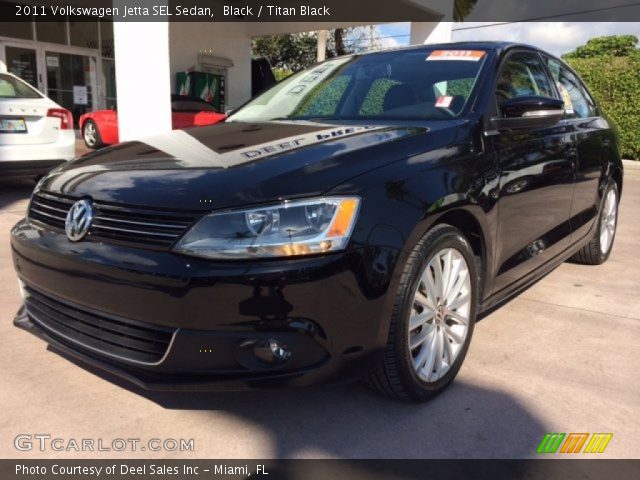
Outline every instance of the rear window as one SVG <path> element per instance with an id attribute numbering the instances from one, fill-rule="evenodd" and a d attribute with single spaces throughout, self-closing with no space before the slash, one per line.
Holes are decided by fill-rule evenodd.
<path id="1" fill-rule="evenodd" d="M 12 76 L 5 74 L 0 74 L 0 98 L 24 99 L 41 98 L 41 95 L 30 87 L 24 82 Z"/>

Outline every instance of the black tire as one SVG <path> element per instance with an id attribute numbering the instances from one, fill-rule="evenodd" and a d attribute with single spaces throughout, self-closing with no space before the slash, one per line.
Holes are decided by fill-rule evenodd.
<path id="1" fill-rule="evenodd" d="M 411 253 L 406 263 L 395 299 L 383 364 L 372 374 L 363 381 L 376 391 L 395 398 L 409 401 L 422 402 L 429 400 L 442 391 L 451 383 L 457 374 L 464 360 L 472 337 L 476 316 L 480 281 L 478 276 L 477 261 L 467 240 L 460 231 L 450 225 L 442 224 L 434 227 L 420 240 Z M 442 378 L 433 382 L 426 382 L 418 376 L 413 367 L 413 358 L 409 345 L 409 317 L 413 307 L 414 297 L 422 273 L 433 256 L 445 248 L 452 248 L 461 253 L 466 262 L 471 282 L 471 303 L 466 337 L 454 362 Z"/>
<path id="2" fill-rule="evenodd" d="M 83 124 L 82 133 L 83 140 L 86 146 L 91 149 L 98 149 L 103 147 L 104 145 L 101 138 L 99 130 L 96 124 L 93 120 L 89 119 Z M 88 141 L 86 133 L 88 128 L 93 128 L 95 132 L 95 141 Z"/>
<path id="3" fill-rule="evenodd" d="M 605 188 L 598 216 L 597 228 L 591 240 L 570 258 L 571 262 L 588 265 L 599 265 L 605 262 L 609 257 L 612 250 L 615 239 L 615 235 L 617 224 L 619 197 L 618 187 L 615 181 L 610 181 L 606 188 Z M 610 191 L 615 192 L 615 224 L 613 234 L 608 249 L 604 252 L 601 244 L 600 235 L 603 224 L 605 211 L 605 201 Z"/>

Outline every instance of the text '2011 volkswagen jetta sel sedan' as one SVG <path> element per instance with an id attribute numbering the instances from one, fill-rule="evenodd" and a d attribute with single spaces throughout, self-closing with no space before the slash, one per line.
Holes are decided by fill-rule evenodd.
<path id="1" fill-rule="evenodd" d="M 297 386 L 361 377 L 380 391 L 399 398 L 423 401 L 445 388 L 455 377 L 467 353 L 477 315 L 511 296 L 569 258 L 588 265 L 604 263 L 612 250 L 623 174 L 615 136 L 582 81 L 561 61 L 532 47 L 502 43 L 463 43 L 415 47 L 332 59 L 286 79 L 247 103 L 219 125 L 176 131 L 137 142 L 123 143 L 79 158 L 51 172 L 35 187 L 27 217 L 12 230 L 12 253 L 25 303 L 14 322 L 64 352 L 150 389 L 199 390 L 223 388 Z"/>

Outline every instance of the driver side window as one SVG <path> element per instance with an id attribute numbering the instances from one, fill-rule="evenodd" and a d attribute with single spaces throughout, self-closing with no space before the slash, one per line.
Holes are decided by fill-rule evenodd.
<path id="1" fill-rule="evenodd" d="M 518 52 L 509 56 L 503 64 L 499 75 L 495 93 L 496 99 L 499 103 L 517 97 L 535 95 L 550 97 L 554 97 L 555 95 L 543 64 L 539 56 L 533 52 Z"/>

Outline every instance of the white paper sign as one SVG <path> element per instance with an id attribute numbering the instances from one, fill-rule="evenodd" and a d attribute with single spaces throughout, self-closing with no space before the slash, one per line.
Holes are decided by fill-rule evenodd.
<path id="1" fill-rule="evenodd" d="M 73 88 L 73 103 L 79 105 L 88 105 L 88 94 L 86 86 L 82 86 L 74 85 Z"/>
<path id="2" fill-rule="evenodd" d="M 46 59 L 46 63 L 47 67 L 56 68 L 60 67 L 59 66 L 59 57 L 55 56 L 47 56 Z"/>

